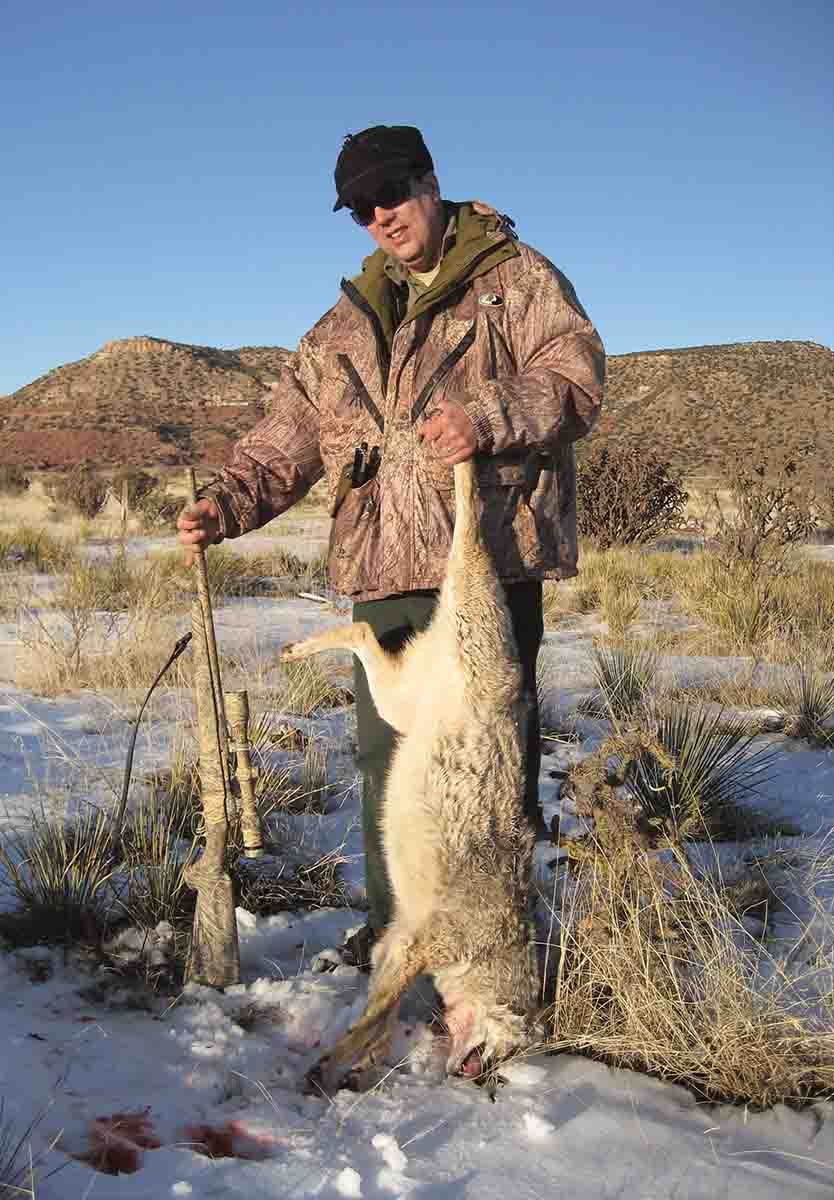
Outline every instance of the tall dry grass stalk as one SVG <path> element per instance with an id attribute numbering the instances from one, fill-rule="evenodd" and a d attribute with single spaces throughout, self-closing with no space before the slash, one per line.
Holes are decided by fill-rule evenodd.
<path id="1" fill-rule="evenodd" d="M 803 967 L 793 974 L 748 929 L 733 895 L 717 878 L 698 876 L 681 853 L 671 845 L 662 857 L 625 842 L 615 853 L 601 847 L 564 879 L 556 902 L 560 946 L 549 1013 L 551 1049 L 581 1053 L 684 1085 L 703 1098 L 768 1107 L 778 1103 L 797 1104 L 834 1094 L 834 1014 L 809 1001 Z"/>

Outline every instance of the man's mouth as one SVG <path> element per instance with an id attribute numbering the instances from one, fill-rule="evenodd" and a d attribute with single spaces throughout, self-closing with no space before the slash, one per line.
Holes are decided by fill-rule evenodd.
<path id="1" fill-rule="evenodd" d="M 388 234 L 389 239 L 396 244 L 404 240 L 407 234 L 407 230 L 404 228 L 400 228 L 395 231 Z"/>

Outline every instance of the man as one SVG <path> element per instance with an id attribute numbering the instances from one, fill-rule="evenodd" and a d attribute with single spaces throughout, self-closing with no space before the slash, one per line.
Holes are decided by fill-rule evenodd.
<path id="1" fill-rule="evenodd" d="M 514 238 L 511 222 L 482 205 L 442 201 L 431 157 L 419 130 L 406 126 L 377 126 L 346 138 L 336 165 L 337 210 L 347 207 L 378 246 L 355 279 L 342 281 L 342 297 L 301 340 L 293 365 L 282 371 L 270 415 L 237 442 L 227 466 L 177 522 L 185 546 L 204 545 L 253 530 L 285 511 L 326 474 L 333 514 L 329 554 L 330 582 L 354 600 L 354 619 L 368 621 L 385 647 L 396 648 L 430 622 L 453 531 L 453 465 L 477 455 L 483 505 L 482 528 L 504 585 L 524 671 L 528 715 L 526 812 L 541 827 L 537 788 L 540 757 L 535 664 L 542 636 L 542 580 L 576 574 L 574 441 L 589 431 L 601 405 L 604 373 L 603 346 L 567 279 L 542 255 Z M 355 685 L 369 920 L 350 948 L 361 966 L 390 915 L 390 898 L 379 835 L 380 804 L 395 734 L 374 710 L 362 666 L 355 663 Z"/>

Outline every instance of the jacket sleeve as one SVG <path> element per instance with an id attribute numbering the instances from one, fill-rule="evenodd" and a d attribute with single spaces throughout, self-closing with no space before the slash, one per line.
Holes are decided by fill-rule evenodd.
<path id="1" fill-rule="evenodd" d="M 271 412 L 233 446 L 230 458 L 217 477 L 200 490 L 200 495 L 212 498 L 220 511 L 221 538 L 232 538 L 261 527 L 299 501 L 323 474 L 319 445 L 319 412 L 317 407 L 320 373 L 308 334 L 301 342 L 292 362 L 283 369 L 272 389 Z"/>
<path id="2" fill-rule="evenodd" d="M 506 317 L 517 371 L 482 382 L 476 394 L 469 393 L 462 403 L 477 431 L 480 451 L 491 454 L 529 449 L 553 451 L 586 435 L 594 425 L 602 404 L 605 369 L 605 355 L 601 339 L 579 302 L 570 281 L 545 259 L 536 255 L 531 266 L 505 291 Z"/>

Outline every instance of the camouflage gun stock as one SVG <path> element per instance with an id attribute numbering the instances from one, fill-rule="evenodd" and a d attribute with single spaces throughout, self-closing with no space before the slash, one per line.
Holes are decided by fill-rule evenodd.
<path id="1" fill-rule="evenodd" d="M 194 653 L 194 692 L 198 729 L 200 789 L 205 835 L 205 845 L 201 857 L 185 869 L 185 882 L 198 893 L 185 980 L 221 988 L 240 982 L 239 950 L 232 882 L 226 863 L 231 791 L 228 772 L 227 735 L 213 618 L 204 550 L 197 548 L 195 556 L 197 595 L 192 606 L 192 626 Z M 191 503 L 197 503 L 194 469 L 188 469 L 188 487 Z"/>

